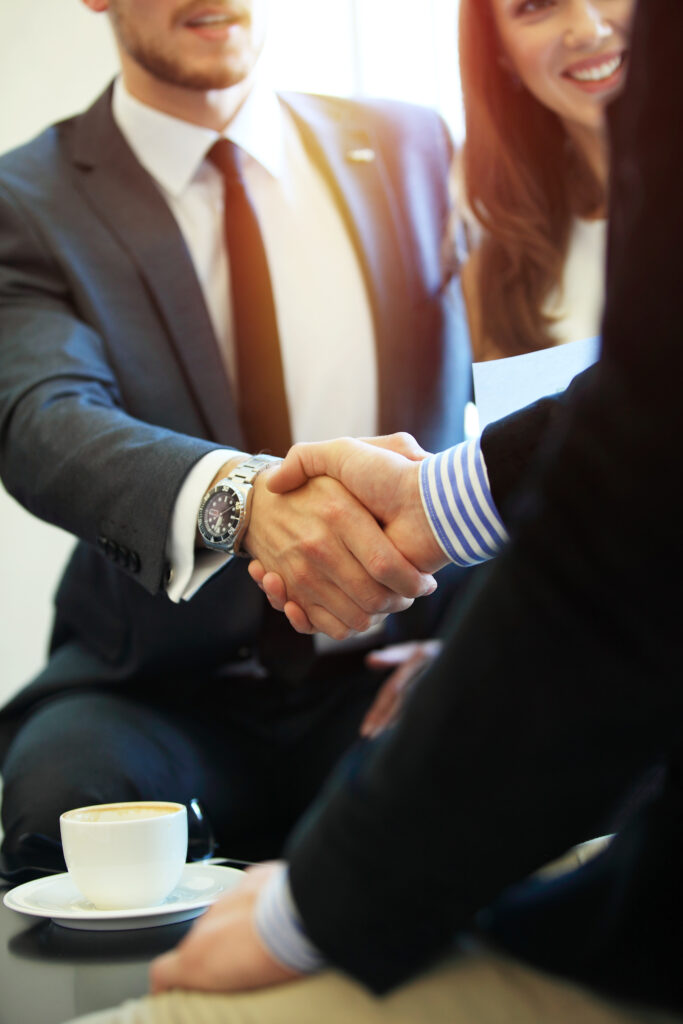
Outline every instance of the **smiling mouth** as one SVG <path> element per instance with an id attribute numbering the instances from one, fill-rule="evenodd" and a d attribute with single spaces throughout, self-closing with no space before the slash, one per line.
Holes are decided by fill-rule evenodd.
<path id="1" fill-rule="evenodd" d="M 192 28 L 217 27 L 236 25 L 241 23 L 243 19 L 239 16 L 228 12 L 216 12 L 197 15 L 185 21 L 185 26 Z"/>
<path id="2" fill-rule="evenodd" d="M 605 81 L 609 79 L 620 69 L 624 62 L 625 58 L 625 51 L 620 54 L 590 67 L 578 68 L 563 72 L 563 76 L 581 83 L 597 83 Z"/>

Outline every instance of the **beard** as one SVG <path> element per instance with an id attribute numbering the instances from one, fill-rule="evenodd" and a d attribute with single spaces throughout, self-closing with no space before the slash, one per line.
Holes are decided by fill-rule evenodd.
<path id="1" fill-rule="evenodd" d="M 259 52 L 247 47 L 242 50 L 236 50 L 233 57 L 211 67 L 194 67 L 155 37 L 150 39 L 141 31 L 134 17 L 129 16 L 124 3 L 111 3 L 109 9 L 114 33 L 119 44 L 137 64 L 154 77 L 168 84 L 183 88 L 199 91 L 219 90 L 229 88 L 244 80 L 251 72 Z M 182 9 L 175 17 L 182 16 Z"/>

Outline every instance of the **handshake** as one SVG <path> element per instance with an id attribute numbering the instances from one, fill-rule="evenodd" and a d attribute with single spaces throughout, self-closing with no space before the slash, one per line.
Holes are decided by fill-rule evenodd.
<path id="1" fill-rule="evenodd" d="M 272 606 L 286 615 L 293 628 L 302 633 L 322 632 L 338 640 L 365 630 L 389 614 L 409 608 L 415 598 L 434 592 L 436 583 L 431 574 L 448 561 L 433 532 L 423 507 L 419 478 L 421 461 L 428 455 L 408 433 L 365 439 L 343 439 L 293 445 L 283 462 L 262 472 L 255 482 L 251 520 L 243 545 L 252 557 L 248 572 L 267 596 Z"/>

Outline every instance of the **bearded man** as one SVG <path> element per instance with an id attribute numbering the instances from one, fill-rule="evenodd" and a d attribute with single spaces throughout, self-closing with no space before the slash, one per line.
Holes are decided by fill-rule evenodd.
<path id="1" fill-rule="evenodd" d="M 283 455 L 292 441 L 409 430 L 431 451 L 458 440 L 470 384 L 467 334 L 442 245 L 449 217 L 447 178 L 453 150 L 442 122 L 434 112 L 391 102 L 362 102 L 273 92 L 259 73 L 268 14 L 266 0 L 83 0 L 92 11 L 109 18 L 120 56 L 120 75 L 92 107 L 0 159 L 0 467 L 6 488 L 34 514 L 71 532 L 79 541 L 59 587 L 49 659 L 44 671 L 0 712 L 5 871 L 61 864 L 58 815 L 69 807 L 119 800 L 166 799 L 200 803 L 221 851 L 249 860 L 271 856 L 354 737 L 382 679 L 363 662 L 368 649 L 391 641 L 431 636 L 453 588 L 447 585 L 397 618 L 392 617 L 435 586 L 392 547 L 371 515 L 335 480 L 312 480 L 293 494 L 275 495 L 263 485 L 273 457 Z M 324 648 L 280 623 L 236 554 L 248 554 L 284 573 L 289 591 L 338 642 Z M 350 646 L 342 640 L 371 626 L 376 630 Z"/>

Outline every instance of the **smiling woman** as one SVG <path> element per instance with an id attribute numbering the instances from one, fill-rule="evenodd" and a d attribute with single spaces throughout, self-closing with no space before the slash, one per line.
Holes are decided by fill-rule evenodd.
<path id="1" fill-rule="evenodd" d="M 605 238 L 604 206 L 608 171 L 605 108 L 620 91 L 626 73 L 629 32 L 635 0 L 461 0 L 460 47 L 467 127 L 462 173 L 474 244 L 463 275 L 475 355 L 480 360 L 512 355 L 599 334 Z"/>
<path id="2" fill-rule="evenodd" d="M 539 103 L 557 115 L 567 132 L 592 160 L 599 160 L 597 153 L 604 137 L 604 107 L 617 94 L 623 83 L 628 35 L 633 6 L 632 0 L 599 0 L 595 2 L 569 0 L 493 0 L 492 7 L 502 49 L 501 60 L 505 68 L 517 75 L 522 83 Z"/>

